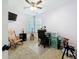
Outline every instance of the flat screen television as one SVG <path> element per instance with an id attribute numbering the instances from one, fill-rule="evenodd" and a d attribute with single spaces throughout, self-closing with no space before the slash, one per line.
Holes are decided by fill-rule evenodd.
<path id="1" fill-rule="evenodd" d="M 15 21 L 16 21 L 17 15 L 17 14 L 10 12 L 8 12 L 8 20 Z"/>

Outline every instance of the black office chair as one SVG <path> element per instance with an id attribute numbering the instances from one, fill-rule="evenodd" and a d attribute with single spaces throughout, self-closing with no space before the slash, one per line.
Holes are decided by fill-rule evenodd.
<path id="1" fill-rule="evenodd" d="M 38 38 L 40 38 L 39 42 L 40 40 L 40 44 L 38 45 L 43 45 L 44 49 L 46 46 L 49 46 L 49 37 L 46 35 L 45 34 L 46 30 L 38 30 Z"/>

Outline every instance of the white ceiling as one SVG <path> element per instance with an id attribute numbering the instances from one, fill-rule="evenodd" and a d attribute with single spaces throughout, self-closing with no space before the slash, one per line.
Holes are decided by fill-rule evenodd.
<path id="1" fill-rule="evenodd" d="M 15 13 L 23 11 L 27 13 L 29 12 L 30 14 L 34 14 L 28 9 L 24 9 L 24 7 L 28 7 L 30 5 L 24 1 L 26 0 L 8 0 L 8 8 L 9 6 L 8 10 L 10 11 L 17 12 Z M 69 1 L 72 1 L 70 0 L 43 0 L 43 2 L 40 6 L 44 7 L 43 8 L 43 9 L 37 11 L 37 12 L 42 13 L 46 12 L 44 11 L 53 10 L 54 8 L 58 8 L 58 7 L 65 4 Z"/>

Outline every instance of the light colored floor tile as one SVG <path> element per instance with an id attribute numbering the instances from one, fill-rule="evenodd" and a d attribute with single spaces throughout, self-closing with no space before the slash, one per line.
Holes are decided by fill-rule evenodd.
<path id="1" fill-rule="evenodd" d="M 14 50 L 9 50 L 8 53 L 9 59 L 61 59 L 62 55 L 62 52 L 59 50 L 52 48 L 43 48 L 42 46 L 38 46 L 38 42 L 37 37 L 34 41 L 27 39 L 29 40 L 25 41 L 23 45 L 19 46 Z M 71 58 L 67 58 L 65 55 L 64 59 L 73 59 Z"/>

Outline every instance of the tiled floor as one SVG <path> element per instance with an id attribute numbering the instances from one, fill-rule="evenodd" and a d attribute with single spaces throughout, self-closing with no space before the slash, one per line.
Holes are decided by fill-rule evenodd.
<path id="1" fill-rule="evenodd" d="M 43 48 L 42 46 L 38 46 L 38 40 L 36 39 L 33 41 L 29 40 L 25 41 L 23 45 L 19 46 L 14 50 L 9 50 L 8 53 L 9 59 L 61 59 L 62 56 L 62 52 L 59 50 L 52 48 Z M 69 58 L 65 56 L 64 59 L 72 59 L 74 58 Z"/>

